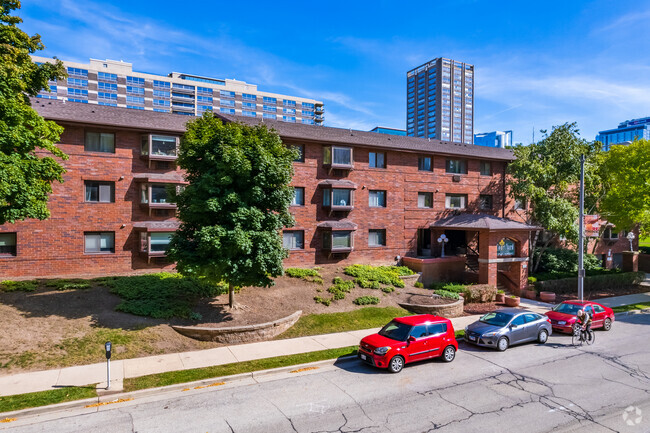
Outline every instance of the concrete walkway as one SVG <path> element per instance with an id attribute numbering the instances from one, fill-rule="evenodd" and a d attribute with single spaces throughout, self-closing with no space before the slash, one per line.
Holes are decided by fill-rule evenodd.
<path id="1" fill-rule="evenodd" d="M 380 329 L 376 328 L 355 331 L 252 343 L 222 347 L 204 350 L 120 360 L 113 357 L 111 361 L 111 376 L 110 391 L 115 392 L 122 391 L 124 379 L 165 372 L 206 367 L 286 355 L 290 355 L 357 345 L 362 338 Z M 96 364 L 0 376 L 0 396 L 10 395 L 49 390 L 66 387 L 96 384 L 97 390 L 103 393 L 106 389 L 106 362 Z M 619 305 L 642 302 L 650 302 L 650 293 L 634 295 L 607 299 Z M 540 313 L 547 312 L 552 305 L 522 298 L 519 306 Z M 451 319 L 455 330 L 461 330 L 481 316 L 474 315 Z"/>
<path id="2" fill-rule="evenodd" d="M 612 297 L 606 298 L 602 298 L 595 301 L 605 306 L 612 308 L 621 306 L 625 305 L 640 304 L 650 304 L 650 291 L 645 293 L 641 293 L 629 295 Z"/>

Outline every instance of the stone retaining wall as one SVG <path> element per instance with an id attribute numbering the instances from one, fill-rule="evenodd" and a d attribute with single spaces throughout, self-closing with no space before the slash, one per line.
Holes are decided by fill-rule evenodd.
<path id="1" fill-rule="evenodd" d="M 460 317 L 463 313 L 463 309 L 464 301 L 462 297 L 458 300 L 450 304 L 442 305 L 425 305 L 419 304 L 399 303 L 398 305 L 408 311 L 419 314 L 430 314 L 448 318 Z"/>
<path id="2" fill-rule="evenodd" d="M 222 327 L 218 328 L 191 326 L 171 326 L 175 331 L 185 336 L 202 341 L 209 341 L 227 344 L 238 344 L 259 341 L 269 340 L 282 333 L 294 325 L 303 312 L 299 310 L 287 317 L 271 322 L 260 324 L 232 327 Z"/>

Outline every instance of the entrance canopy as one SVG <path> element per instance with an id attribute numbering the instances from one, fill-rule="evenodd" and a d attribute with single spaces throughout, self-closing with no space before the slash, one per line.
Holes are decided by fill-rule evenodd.
<path id="1" fill-rule="evenodd" d="M 541 230 L 541 227 L 534 226 L 508 219 L 486 214 L 480 214 L 462 213 L 458 215 L 454 215 L 444 218 L 432 223 L 429 227 L 452 230 L 469 230 L 508 231 L 528 231 Z"/>

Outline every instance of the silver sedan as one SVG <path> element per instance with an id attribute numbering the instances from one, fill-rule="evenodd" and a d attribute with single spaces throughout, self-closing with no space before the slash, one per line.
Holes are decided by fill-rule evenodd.
<path id="1" fill-rule="evenodd" d="M 511 345 L 527 342 L 534 341 L 544 344 L 552 333 L 551 321 L 547 317 L 531 311 L 509 308 L 505 308 L 488 313 L 475 322 L 465 328 L 465 342 L 485 347 L 495 348 L 500 351 L 504 351 Z"/>

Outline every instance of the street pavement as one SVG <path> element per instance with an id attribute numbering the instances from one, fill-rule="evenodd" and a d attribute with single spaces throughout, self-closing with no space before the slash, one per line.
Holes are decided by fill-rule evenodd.
<path id="1" fill-rule="evenodd" d="M 648 313 L 619 315 L 610 332 L 597 331 L 595 345 L 573 348 L 570 336 L 553 334 L 546 345 L 530 344 L 512 347 L 503 353 L 462 344 L 455 360 L 451 363 L 428 361 L 407 366 L 400 374 L 393 374 L 367 366 L 355 360 L 298 371 L 243 378 L 215 386 L 137 397 L 128 401 L 91 408 L 75 407 L 64 411 L 21 417 L 0 427 L 12 432 L 350 432 L 460 432 L 523 431 L 528 433 L 553 431 L 582 432 L 650 432 L 650 317 Z"/>

